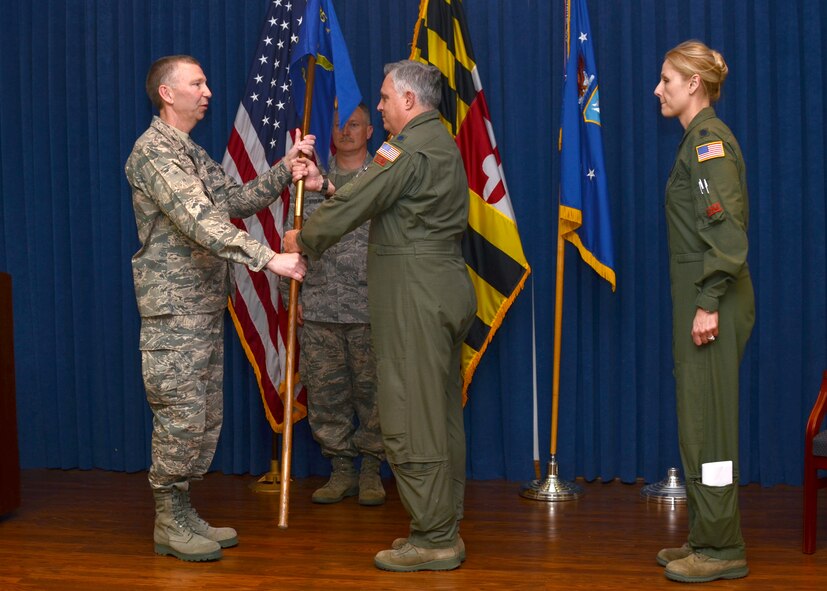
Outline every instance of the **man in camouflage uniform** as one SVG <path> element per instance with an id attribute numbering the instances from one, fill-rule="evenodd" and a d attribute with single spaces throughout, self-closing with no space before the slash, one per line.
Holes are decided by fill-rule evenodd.
<path id="1" fill-rule="evenodd" d="M 376 367 L 372 348 L 367 299 L 367 247 L 369 222 L 365 222 L 330 248 L 316 261 L 309 261 L 300 299 L 299 318 L 302 323 L 300 363 L 302 379 L 308 394 L 308 418 L 314 438 L 320 444 L 323 455 L 331 459 L 332 471 L 329 481 L 311 495 L 314 503 L 335 503 L 357 494 L 361 505 L 382 505 L 386 499 L 379 472 L 384 455 L 376 399 Z M 333 142 L 337 152 L 330 163 L 328 178 L 337 186 L 342 186 L 367 167 L 373 157 L 366 148 L 373 131 L 367 106 L 361 103 L 340 130 L 337 112 L 334 117 Z M 326 200 L 321 193 L 308 191 L 305 195 L 303 213 L 306 218 Z M 361 469 L 357 479 L 354 460 L 357 455 L 362 455 Z M 287 218 L 292 222 L 293 212 Z"/>
<path id="2" fill-rule="evenodd" d="M 137 141 L 124 169 L 133 191 L 133 204 L 141 247 L 132 259 L 133 277 L 141 323 L 140 346 L 147 399 L 153 413 L 152 462 L 148 477 L 156 502 L 154 537 L 156 553 L 193 561 L 220 559 L 222 547 L 234 546 L 238 540 L 233 528 L 214 528 L 200 518 L 189 502 L 189 482 L 203 477 L 214 456 L 223 416 L 223 322 L 230 286 L 229 262 L 241 263 L 256 271 L 264 269 L 299 280 L 304 276 L 305 263 L 294 255 L 277 254 L 231 224 L 230 217 L 247 217 L 276 200 L 291 177 L 289 167 L 300 150 L 312 154 L 313 136 L 298 142 L 278 165 L 244 186 L 237 185 L 188 134 L 205 115 L 211 94 L 199 63 L 191 56 L 168 56 L 153 63 L 148 74 L 146 86 L 149 97 L 160 113 Z"/>

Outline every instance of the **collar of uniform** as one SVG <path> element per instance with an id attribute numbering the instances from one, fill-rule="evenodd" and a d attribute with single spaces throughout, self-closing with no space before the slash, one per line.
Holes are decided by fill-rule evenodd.
<path id="1" fill-rule="evenodd" d="M 706 107 L 697 113 L 696 115 L 687 127 L 685 132 L 684 137 L 688 136 L 696 127 L 700 125 L 704 122 L 710 119 L 716 118 L 716 114 L 713 107 L 709 106 L 711 107 Z"/>
<path id="2" fill-rule="evenodd" d="M 354 170 L 344 170 L 339 168 L 335 154 L 330 160 L 327 176 L 338 175 L 345 175 L 363 169 L 374 159 L 369 150 L 366 150 L 365 158 L 361 166 Z"/>
<path id="3" fill-rule="evenodd" d="M 189 145 L 191 141 L 189 134 L 169 124 L 159 117 L 160 116 L 154 115 L 151 126 L 167 138 L 174 140 L 176 139 L 185 145 Z"/>
<path id="4" fill-rule="evenodd" d="M 396 137 L 405 135 L 406 131 L 425 123 L 439 118 L 439 112 L 434 109 L 419 114 L 413 118 L 406 124 L 401 132 Z"/>

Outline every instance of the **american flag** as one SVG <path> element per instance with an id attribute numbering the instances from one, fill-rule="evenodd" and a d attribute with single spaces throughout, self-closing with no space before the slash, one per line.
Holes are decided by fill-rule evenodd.
<path id="1" fill-rule="evenodd" d="M 702 162 L 709 159 L 724 157 L 725 155 L 724 149 L 721 141 L 715 141 L 696 147 L 698 161 Z"/>
<path id="2" fill-rule="evenodd" d="M 258 45 L 222 164 L 226 172 L 241 182 L 246 182 L 265 172 L 284 155 L 293 143 L 292 133 L 299 125 L 291 91 L 289 72 L 292 51 L 299 40 L 299 29 L 305 16 L 307 0 L 273 0 L 269 5 Z M 281 431 L 284 419 L 279 387 L 284 388 L 287 327 L 287 314 L 279 296 L 278 277 L 268 272 L 253 272 L 243 265 L 233 265 L 235 289 L 230 301 L 230 311 L 243 347 L 256 375 L 268 421 L 274 430 Z M 233 219 L 236 225 L 277 252 L 281 252 L 281 239 L 289 205 L 289 190 L 285 189 L 281 198 L 257 214 L 243 220 Z M 297 382 L 293 409 L 294 421 L 306 416 L 306 394 Z"/>

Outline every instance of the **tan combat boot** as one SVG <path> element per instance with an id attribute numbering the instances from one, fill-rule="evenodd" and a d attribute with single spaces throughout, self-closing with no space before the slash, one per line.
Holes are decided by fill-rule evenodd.
<path id="1" fill-rule="evenodd" d="M 695 552 L 682 559 L 672 561 L 668 563 L 664 572 L 667 578 L 678 582 L 693 583 L 709 582 L 719 579 L 735 579 L 747 576 L 749 572 L 746 559 L 730 560 L 717 559 L 701 553 Z"/>
<path id="2" fill-rule="evenodd" d="M 457 540 L 454 547 L 459 556 L 461 562 L 464 562 L 466 559 L 466 550 L 464 542 L 461 536 L 457 535 Z M 392 544 L 391 548 L 395 550 L 401 549 L 404 545 L 408 543 L 408 538 L 400 538 L 395 539 Z"/>
<path id="3" fill-rule="evenodd" d="M 186 524 L 186 517 L 181 509 L 180 503 L 176 503 L 173 498 L 173 492 L 171 488 L 153 490 L 156 507 L 155 525 L 153 534 L 154 542 L 154 551 L 160 555 L 171 555 L 185 561 L 206 561 L 220 559 L 222 555 L 219 544 L 193 532 Z"/>
<path id="4" fill-rule="evenodd" d="M 356 472 L 353 463 L 353 459 L 348 457 L 338 456 L 332 459 L 332 472 L 329 481 L 322 487 L 316 490 L 312 496 L 313 503 L 328 504 L 336 503 L 347 497 L 358 495 L 359 489 L 359 484 Z"/>
<path id="5" fill-rule="evenodd" d="M 426 570 L 451 570 L 459 567 L 461 563 L 458 550 L 456 545 L 448 548 L 423 548 L 407 542 L 400 547 L 381 551 L 374 557 L 374 563 L 377 568 L 384 570 L 400 572 L 408 572 Z"/>
<path id="6" fill-rule="evenodd" d="M 199 535 L 216 542 L 223 548 L 233 547 L 238 544 L 237 532 L 233 528 L 227 527 L 213 527 L 199 516 L 196 510 L 191 504 L 189 492 L 189 482 L 177 483 L 173 488 L 173 492 L 174 502 L 180 503 L 182 512 L 186 517 L 186 523 L 190 530 Z"/>
<path id="7" fill-rule="evenodd" d="M 364 455 L 362 461 L 359 478 L 359 482 L 358 501 L 360 505 L 371 506 L 375 506 L 384 504 L 386 498 L 386 494 L 381 481 L 380 471 L 381 461 L 374 456 L 368 455 Z"/>
<path id="8" fill-rule="evenodd" d="M 684 543 L 684 545 L 678 548 L 664 548 L 659 551 L 656 558 L 658 565 L 665 566 L 670 562 L 685 558 L 693 553 L 693 549 L 688 543 Z"/>

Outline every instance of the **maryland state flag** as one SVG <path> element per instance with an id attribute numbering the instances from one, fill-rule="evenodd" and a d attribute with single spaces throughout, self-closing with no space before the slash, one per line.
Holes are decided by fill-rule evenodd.
<path id="1" fill-rule="evenodd" d="M 601 131 L 599 88 L 586 0 L 567 0 L 565 24 L 566 60 L 560 137 L 561 169 L 559 219 L 559 233 L 577 247 L 583 260 L 588 264 L 615 289 L 616 284 L 607 182 Z"/>
<path id="2" fill-rule="evenodd" d="M 422 0 L 414 35 L 411 59 L 434 65 L 442 72 L 442 98 L 439 108 L 443 123 L 455 139 L 463 158 L 469 183 L 469 225 L 463 240 L 463 253 L 477 296 L 477 317 L 463 348 L 463 392 L 466 392 L 481 357 L 512 303 L 522 288 L 530 272 L 522 247 L 502 169 L 502 165 L 468 33 L 464 11 L 461 0 Z"/>

